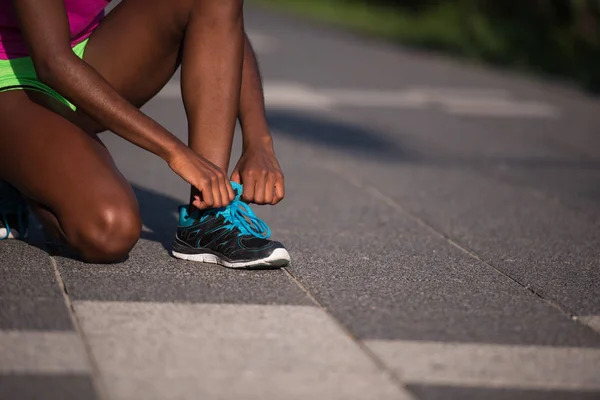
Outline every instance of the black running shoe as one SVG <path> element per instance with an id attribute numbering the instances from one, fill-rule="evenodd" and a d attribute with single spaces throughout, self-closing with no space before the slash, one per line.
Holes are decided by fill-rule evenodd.
<path id="1" fill-rule="evenodd" d="M 232 181 L 236 197 L 230 205 L 223 208 L 204 211 L 196 210 L 190 214 L 189 206 L 180 206 L 179 211 L 179 222 L 172 252 L 173 256 L 181 259 L 216 264 L 231 268 L 277 268 L 285 266 L 289 263 L 290 257 L 283 244 L 268 239 L 270 232 L 269 227 L 255 215 L 248 205 L 240 200 L 242 192 L 242 186 Z"/>
<path id="2" fill-rule="evenodd" d="M 25 238 L 27 235 L 29 216 L 29 208 L 22 196 L 16 189 L 4 181 L 0 181 L 0 240 L 11 239 Z"/>

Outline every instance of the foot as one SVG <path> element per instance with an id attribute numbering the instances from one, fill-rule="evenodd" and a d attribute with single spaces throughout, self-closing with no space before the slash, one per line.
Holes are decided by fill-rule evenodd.
<path id="1" fill-rule="evenodd" d="M 29 213 L 29 209 L 25 201 L 19 192 L 14 188 L 4 181 L 0 181 L 0 240 L 24 238 L 27 236 Z"/>
<path id="2" fill-rule="evenodd" d="M 232 181 L 233 188 L 236 194 L 235 200 L 228 206 L 223 208 L 203 211 L 196 210 L 190 213 L 190 206 L 181 206 L 179 210 L 179 222 L 172 252 L 173 256 L 181 259 L 216 264 L 231 268 L 279 268 L 288 265 L 290 257 L 283 244 L 268 239 L 270 232 L 268 226 L 253 213 L 249 206 L 241 201 L 242 186 Z"/>

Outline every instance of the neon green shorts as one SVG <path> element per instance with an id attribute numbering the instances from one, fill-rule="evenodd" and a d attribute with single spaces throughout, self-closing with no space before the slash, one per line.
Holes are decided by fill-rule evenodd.
<path id="1" fill-rule="evenodd" d="M 15 90 L 24 90 L 22 89 L 32 90 L 44 93 L 62 102 L 75 111 L 76 107 L 65 98 L 53 89 L 39 81 L 36 74 L 32 59 L 29 57 L 22 57 L 8 60 L 0 60 L 0 92 Z M 78 57 L 82 58 L 88 41 L 88 38 L 73 47 L 73 51 Z"/>

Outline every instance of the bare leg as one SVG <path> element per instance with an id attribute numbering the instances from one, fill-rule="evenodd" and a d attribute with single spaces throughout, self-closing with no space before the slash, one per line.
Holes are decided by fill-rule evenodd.
<path id="1" fill-rule="evenodd" d="M 0 93 L 0 118 L 3 122 L 0 131 L 0 178 L 6 180 L 22 192 L 47 228 L 61 238 L 88 262 L 112 262 L 122 260 L 140 237 L 141 227 L 137 203 L 130 186 L 116 168 L 106 148 L 81 129 L 61 116 L 32 101 L 25 90 Z M 46 97 L 48 103 L 55 101 Z"/>
<path id="2" fill-rule="evenodd" d="M 177 0 L 168 2 L 157 0 L 125 0 L 110 13 L 90 39 L 84 58 L 93 67 L 125 97 L 140 106 L 154 96 L 169 79 L 181 60 L 182 74 L 182 93 L 188 121 L 190 147 L 222 169 L 226 170 L 229 162 L 235 125 L 239 111 L 244 41 L 242 0 Z"/>

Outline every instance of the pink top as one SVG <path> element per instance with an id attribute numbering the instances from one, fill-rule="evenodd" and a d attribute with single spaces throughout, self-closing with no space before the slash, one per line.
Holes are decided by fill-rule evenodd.
<path id="1" fill-rule="evenodd" d="M 69 22 L 71 35 L 71 46 L 73 46 L 89 37 L 104 16 L 104 9 L 111 0 L 64 0 Z M 28 49 L 25 41 L 21 34 L 19 24 L 13 9 L 11 0 L 0 0 L 0 60 L 4 60 L 28 56 Z"/>

